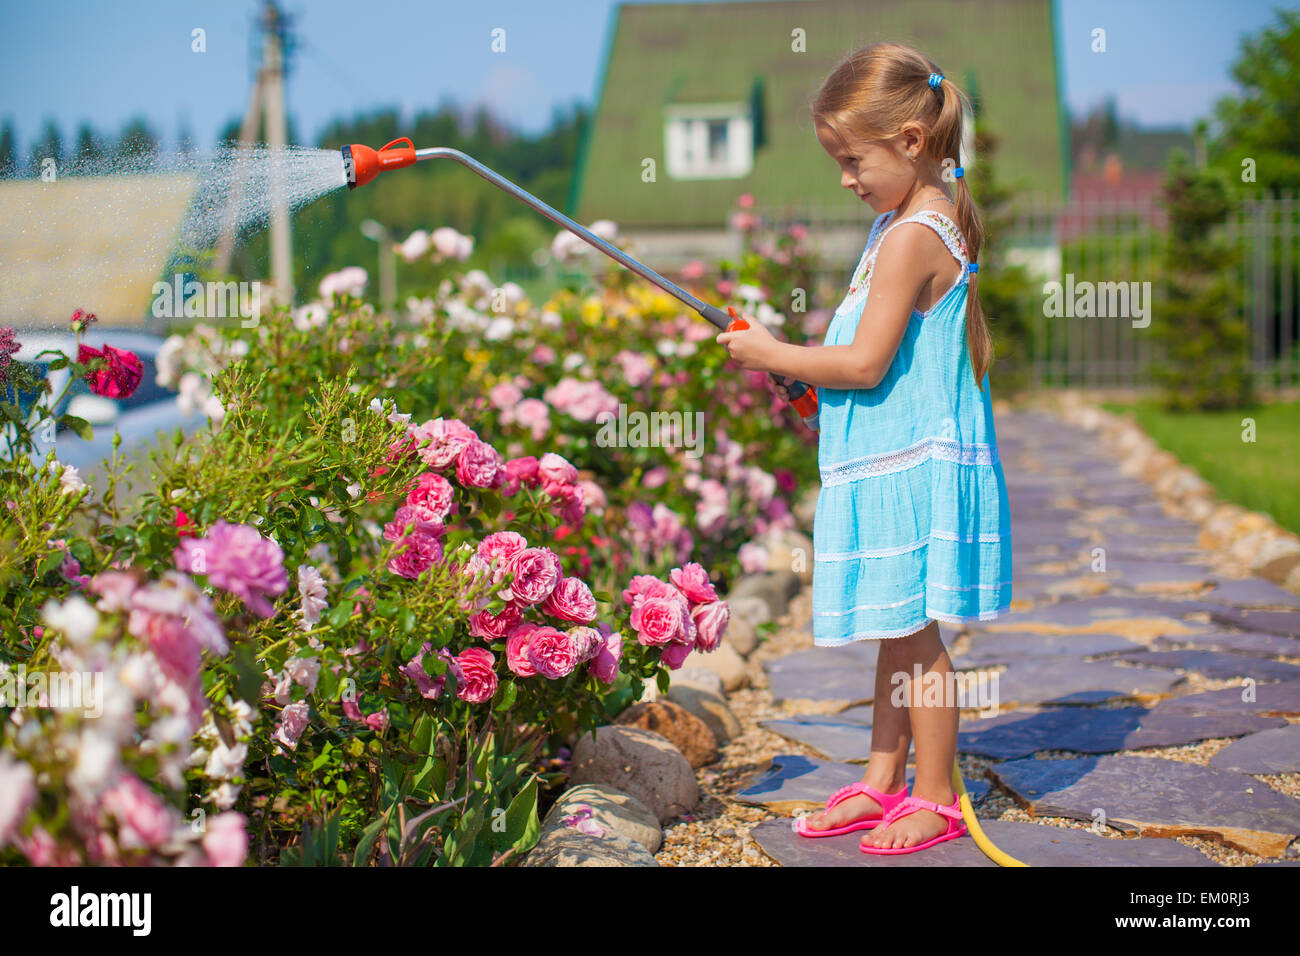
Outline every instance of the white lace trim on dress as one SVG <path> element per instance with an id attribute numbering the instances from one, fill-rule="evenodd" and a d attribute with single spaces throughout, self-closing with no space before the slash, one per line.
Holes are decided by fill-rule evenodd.
<path id="1" fill-rule="evenodd" d="M 820 469 L 823 487 L 848 483 L 866 477 L 905 470 L 932 458 L 964 464 L 992 464 L 998 460 L 996 445 L 987 443 L 963 443 L 950 439 L 929 437 L 901 450 L 852 459 L 827 468 Z"/>

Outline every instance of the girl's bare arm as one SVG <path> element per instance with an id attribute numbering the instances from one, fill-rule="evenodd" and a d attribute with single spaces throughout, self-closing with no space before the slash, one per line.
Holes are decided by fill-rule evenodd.
<path id="1" fill-rule="evenodd" d="M 935 263 L 948 256 L 946 248 L 935 232 L 922 224 L 906 223 L 883 241 L 874 266 L 870 293 L 851 344 L 840 346 L 802 346 L 777 341 L 760 323 L 751 323 L 750 330 L 720 334 L 717 339 L 743 367 L 766 370 L 816 386 L 839 389 L 872 388 L 879 383 L 892 363 L 909 322 L 920 290 L 937 275 Z"/>

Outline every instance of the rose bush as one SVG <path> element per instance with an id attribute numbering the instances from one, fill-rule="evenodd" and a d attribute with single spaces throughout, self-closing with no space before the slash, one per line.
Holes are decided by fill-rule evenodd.
<path id="1" fill-rule="evenodd" d="M 0 862 L 93 863 L 486 864 L 514 860 L 536 840 L 542 790 L 564 777 L 564 741 L 615 716 L 654 681 L 718 646 L 727 626 L 726 584 L 741 570 L 736 551 L 757 529 L 790 525 L 789 494 L 816 469 L 809 442 L 760 375 L 740 374 L 711 342 L 715 330 L 668 298 L 610 271 L 597 291 L 562 290 L 540 307 L 476 270 L 447 278 L 399 314 L 379 313 L 355 297 L 368 286 L 363 269 L 326 276 L 317 302 L 263 316 L 253 328 L 201 325 L 169 339 L 158 358 L 158 378 L 211 420 L 197 435 L 165 439 L 138 476 L 115 458 L 101 499 L 71 468 L 31 459 L 30 422 L 17 413 L 17 389 L 40 391 L 32 369 L 10 360 L 14 336 L 0 330 L 0 407 L 10 425 L 0 489 L 0 691 L 18 687 L 16 675 L 79 676 L 103 689 L 98 717 L 42 697 L 0 699 Z M 130 358 L 82 350 L 56 359 L 105 394 L 129 394 L 139 383 Z M 669 412 L 664 441 L 603 441 L 601 431 L 620 411 Z M 467 236 L 434 233 L 405 247 L 450 263 L 463 257 Z M 708 423 L 702 436 L 686 434 L 695 411 Z M 788 336 L 802 333 L 783 316 L 772 324 Z M 683 444 L 698 436 L 702 455 L 684 455 Z M 133 477 L 136 497 L 119 493 Z"/>

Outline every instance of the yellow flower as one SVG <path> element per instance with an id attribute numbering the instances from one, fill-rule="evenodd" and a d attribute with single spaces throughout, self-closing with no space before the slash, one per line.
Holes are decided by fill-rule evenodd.
<path id="1" fill-rule="evenodd" d="M 589 325 L 597 325 L 602 316 L 603 312 L 603 305 L 600 299 L 592 296 L 584 300 L 581 307 L 580 313 L 584 321 Z"/>

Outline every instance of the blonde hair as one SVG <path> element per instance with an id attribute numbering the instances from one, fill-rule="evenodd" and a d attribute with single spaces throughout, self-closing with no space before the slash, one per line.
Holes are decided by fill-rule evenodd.
<path id="1" fill-rule="evenodd" d="M 814 120 L 824 122 L 843 143 L 845 130 L 861 141 L 885 140 L 898 135 L 906 124 L 914 122 L 926 131 L 925 154 L 941 165 L 947 157 L 959 164 L 964 108 L 971 108 L 967 94 L 945 76 L 936 89 L 929 85 L 930 74 L 943 74 L 937 65 L 915 49 L 899 43 L 882 42 L 865 46 L 846 57 L 831 73 L 810 106 Z M 992 339 L 978 297 L 976 282 L 978 273 L 970 273 L 966 317 L 967 342 L 976 382 L 979 388 L 993 359 Z M 971 263 L 977 262 L 984 235 L 980 216 L 964 175 L 956 179 L 957 221 L 965 238 Z"/>

